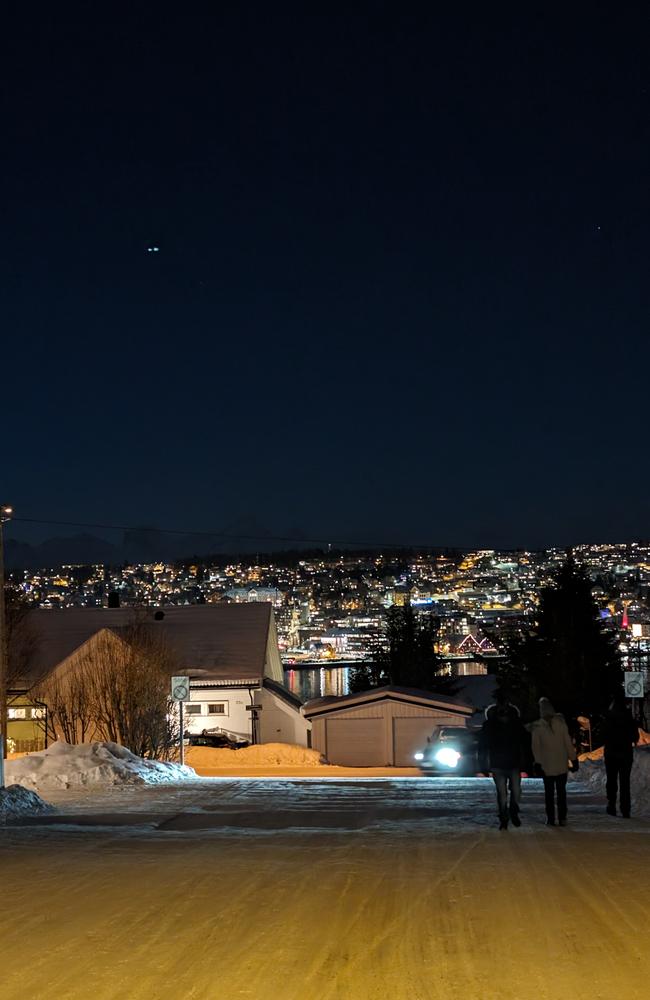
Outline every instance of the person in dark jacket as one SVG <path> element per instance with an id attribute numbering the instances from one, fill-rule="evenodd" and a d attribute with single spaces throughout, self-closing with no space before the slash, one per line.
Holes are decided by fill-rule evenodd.
<path id="1" fill-rule="evenodd" d="M 639 730 L 626 703 L 622 692 L 614 697 L 605 720 L 604 733 L 604 755 L 606 774 L 606 792 L 608 803 L 605 811 L 610 815 L 617 816 L 617 794 L 620 794 L 620 805 L 621 813 L 624 818 L 629 818 L 631 814 L 630 778 L 633 759 L 633 749 L 639 738 Z"/>
<path id="2" fill-rule="evenodd" d="M 520 814 L 521 772 L 525 763 L 527 747 L 527 735 L 521 721 L 518 709 L 509 702 L 504 692 L 498 691 L 496 695 L 496 703 L 486 710 L 486 718 L 479 737 L 479 758 L 481 769 L 487 774 L 491 773 L 495 784 L 500 830 L 507 830 L 509 820 L 518 828 L 521 824 Z M 510 796 L 508 803 L 508 791 Z"/>

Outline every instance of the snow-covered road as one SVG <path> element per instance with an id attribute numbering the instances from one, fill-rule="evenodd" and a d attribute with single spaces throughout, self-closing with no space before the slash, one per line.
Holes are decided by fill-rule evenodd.
<path id="1" fill-rule="evenodd" d="M 583 995 L 610 1000 L 638 992 L 649 981 L 650 963 L 645 938 L 650 912 L 650 822 L 606 817 L 602 801 L 578 783 L 570 787 L 570 824 L 566 829 L 544 827 L 540 782 L 525 782 L 523 828 L 502 833 L 496 829 L 492 783 L 484 779 L 303 780 L 208 779 L 175 787 L 117 788 L 79 798 L 59 793 L 59 815 L 0 830 L 0 871 L 5 919 L 0 945 L 0 996 L 5 1000 L 171 1000 L 252 997 L 256 1000 L 430 1000 L 439 998 L 537 1000 Z"/>

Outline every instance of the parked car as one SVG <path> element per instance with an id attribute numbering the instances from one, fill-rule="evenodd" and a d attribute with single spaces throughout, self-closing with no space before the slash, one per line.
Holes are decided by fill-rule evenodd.
<path id="1" fill-rule="evenodd" d="M 431 776 L 453 775 L 458 776 L 475 776 L 479 770 L 478 749 L 479 731 L 459 726 L 442 726 L 435 728 L 425 747 L 414 755 L 415 761 L 424 775 Z"/>
<path id="2" fill-rule="evenodd" d="M 240 749 L 249 746 L 249 741 L 235 739 L 224 733 L 213 733 L 206 732 L 199 734 L 189 733 L 189 746 L 202 746 L 216 748 Z"/>

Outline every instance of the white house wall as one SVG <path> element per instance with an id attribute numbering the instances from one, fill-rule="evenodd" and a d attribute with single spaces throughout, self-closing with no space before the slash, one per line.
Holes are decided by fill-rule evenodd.
<path id="1" fill-rule="evenodd" d="M 260 716 L 260 742 L 265 743 L 271 743 L 275 742 L 293 744 L 304 746 L 308 746 L 308 733 L 312 725 L 307 721 L 297 708 L 293 707 L 273 692 L 265 688 L 256 693 L 255 702 L 263 707 Z"/>
<path id="2" fill-rule="evenodd" d="M 200 734 L 205 730 L 221 729 L 251 741 L 251 712 L 245 707 L 253 703 L 263 707 L 259 715 L 258 740 L 263 743 L 275 742 L 308 746 L 308 735 L 311 725 L 298 710 L 268 689 L 253 688 L 249 689 L 220 687 L 210 688 L 191 687 L 191 700 L 185 704 L 185 729 L 194 734 Z M 224 704 L 226 711 L 222 714 L 210 713 L 207 707 L 211 704 Z M 201 706 L 201 713 L 193 714 L 191 706 Z"/>
<path id="3" fill-rule="evenodd" d="M 206 730 L 221 729 L 239 736 L 244 739 L 251 740 L 251 712 L 246 710 L 246 706 L 251 704 L 250 690 L 246 688 L 229 688 L 225 687 L 205 688 L 192 687 L 190 691 L 190 701 L 185 704 L 185 729 L 194 734 L 199 734 Z M 226 711 L 222 714 L 209 713 L 209 704 L 223 704 Z M 195 715 L 189 706 L 201 705 L 201 712 Z M 260 690 L 252 690 L 253 700 L 257 702 L 260 694 Z"/>

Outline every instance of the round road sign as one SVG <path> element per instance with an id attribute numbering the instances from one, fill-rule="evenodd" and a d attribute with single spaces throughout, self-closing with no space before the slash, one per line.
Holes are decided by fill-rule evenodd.
<path id="1" fill-rule="evenodd" d="M 172 678 L 172 696 L 175 701 L 184 701 L 189 699 L 189 678 L 187 677 L 177 676 Z"/>

